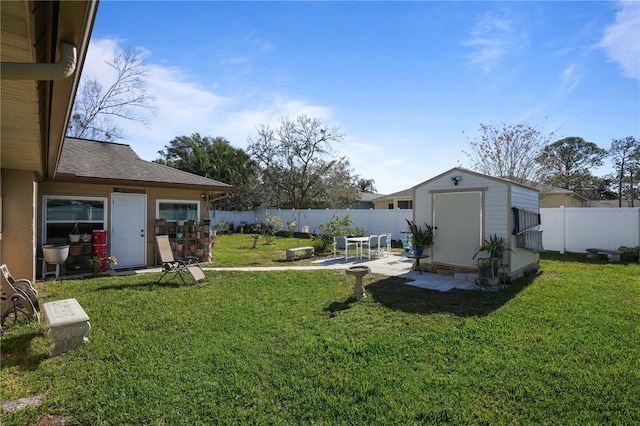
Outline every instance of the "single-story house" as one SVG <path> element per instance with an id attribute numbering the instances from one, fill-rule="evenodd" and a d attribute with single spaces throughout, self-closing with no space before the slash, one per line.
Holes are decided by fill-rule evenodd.
<path id="1" fill-rule="evenodd" d="M 98 5 L 98 1 L 54 1 L 38 2 L 19 0 L 2 3 L 0 34 L 2 45 L 0 52 L 1 95 L 0 166 L 0 263 L 7 264 L 15 277 L 35 279 L 37 250 L 40 244 L 37 217 L 40 210 L 39 185 L 43 178 L 54 178 L 89 41 Z"/>
<path id="2" fill-rule="evenodd" d="M 485 175 L 461 168 L 454 168 L 413 187 L 414 209 L 413 213 L 414 221 L 419 225 L 426 223 L 434 227 L 434 238 L 429 258 L 424 263 L 435 272 L 450 274 L 458 272 L 473 272 L 477 270 L 477 260 L 472 259 L 481 242 L 494 234 L 505 239 L 508 247 L 512 250 L 505 253 L 503 260 L 503 273 L 507 282 L 539 268 L 539 253 L 541 249 L 541 234 L 538 229 L 539 221 L 539 194 L 536 189 L 504 179 Z"/>
<path id="3" fill-rule="evenodd" d="M 566 207 L 589 207 L 589 200 L 585 197 L 571 190 L 550 185 L 536 184 L 531 184 L 532 187 L 538 189 L 540 193 L 540 208 L 555 208 L 563 206 Z"/>
<path id="4" fill-rule="evenodd" d="M 136 267 L 156 264 L 155 235 L 167 231 L 156 228 L 156 220 L 161 218 L 170 222 L 181 220 L 201 223 L 202 219 L 209 218 L 210 200 L 224 196 L 236 189 L 230 185 L 152 162 L 140 159 L 129 145 L 70 138 L 65 138 L 56 177 L 43 180 L 39 185 L 38 194 L 42 207 L 38 213 L 39 233 L 39 243 L 44 244 L 67 243 L 69 234 L 76 225 L 78 234 L 90 234 L 95 230 L 107 230 L 107 250 L 109 255 L 116 257 L 119 267 Z M 67 270 L 88 268 L 87 259 L 83 258 L 67 265 Z M 85 253 L 92 253 L 89 246 Z"/>
<path id="5" fill-rule="evenodd" d="M 153 263 L 155 259 L 150 243 L 156 231 L 153 221 L 157 214 L 187 214 L 197 220 L 205 213 L 205 202 L 233 189 L 227 185 L 140 160 L 127 145 L 64 140 L 97 11 L 98 1 L 52 1 L 38 2 L 19 0 L 2 3 L 0 34 L 2 41 L 0 74 L 2 79 L 0 121 L 0 263 L 7 264 L 13 276 L 32 280 L 36 279 L 37 262 L 42 244 L 65 240 L 69 224 L 76 223 L 85 231 L 102 228 L 107 231 L 111 254 L 119 253 L 118 266 Z M 123 234 L 126 242 L 135 235 L 137 242 L 130 251 L 121 238 Z"/>
<path id="6" fill-rule="evenodd" d="M 413 187 L 408 189 L 404 190 L 387 195 L 381 196 L 374 199 L 375 205 L 375 209 L 409 209 L 409 210 L 413 208 Z"/>
<path id="7" fill-rule="evenodd" d="M 374 200 L 381 196 L 381 194 L 373 193 L 372 192 L 360 191 L 359 194 L 359 199 L 357 203 L 351 208 L 356 209 L 375 209 L 375 202 Z"/>

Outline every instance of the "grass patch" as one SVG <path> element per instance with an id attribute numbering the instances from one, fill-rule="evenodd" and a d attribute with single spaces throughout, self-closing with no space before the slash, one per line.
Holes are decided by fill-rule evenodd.
<path id="1" fill-rule="evenodd" d="M 368 274 L 364 279 L 369 297 L 357 303 L 350 299 L 353 278 L 339 271 L 231 272 L 208 272 L 211 282 L 197 285 L 152 285 L 158 275 L 99 278 L 46 283 L 47 300 L 75 297 L 91 318 L 90 342 L 63 356 L 47 359 L 48 343 L 42 334 L 43 324 L 21 323 L 2 338 L 1 400 L 9 400 L 36 394 L 43 395 L 43 405 L 4 415 L 2 425 L 29 425 L 44 413 L 70 415 L 69 424 L 98 425 L 297 424 L 630 424 L 640 422 L 640 329 L 640 265 L 607 264 L 577 256 L 544 255 L 540 274 L 520 280 L 502 292 L 454 291 L 443 293 L 405 286 L 401 279 Z"/>
<path id="2" fill-rule="evenodd" d="M 220 234 L 216 236 L 216 244 L 213 250 L 214 259 L 211 266 L 222 267 L 228 267 L 243 266 L 247 267 L 256 266 L 285 266 L 286 264 L 305 265 L 311 265 L 313 259 L 301 259 L 294 262 L 287 262 L 286 257 L 286 249 L 313 245 L 311 238 L 283 237 L 273 237 L 273 244 L 266 244 L 266 239 L 262 236 L 258 241 L 255 249 L 252 249 L 254 238 L 249 234 L 239 234 Z M 318 255 L 327 255 L 328 253 L 318 253 Z"/>
<path id="3" fill-rule="evenodd" d="M 241 267 L 288 266 L 293 265 L 298 266 L 313 265 L 313 259 L 299 259 L 293 262 L 286 260 L 286 250 L 291 248 L 313 246 L 312 238 L 308 237 L 274 237 L 271 244 L 266 244 L 266 238 L 261 237 L 256 244 L 256 248 L 252 249 L 254 238 L 249 234 L 235 234 L 220 234 L 216 236 L 216 244 L 213 250 L 213 262 L 203 266 L 228 267 Z M 332 251 L 315 252 L 315 259 L 334 256 Z M 350 251 L 350 256 L 355 255 L 355 250 Z M 400 248 L 392 251 L 401 252 Z"/>

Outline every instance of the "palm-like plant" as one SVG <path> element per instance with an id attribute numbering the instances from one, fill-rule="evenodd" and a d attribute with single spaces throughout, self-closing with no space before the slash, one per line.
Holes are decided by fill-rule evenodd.
<path id="1" fill-rule="evenodd" d="M 514 252 L 511 249 L 506 247 L 506 240 L 502 237 L 498 237 L 497 233 L 489 236 L 489 239 L 484 239 L 480 247 L 477 248 L 473 258 L 474 259 L 482 252 L 488 252 L 492 258 L 502 258 L 504 252 L 509 251 Z"/>
<path id="2" fill-rule="evenodd" d="M 426 228 L 416 225 L 412 220 L 405 219 L 408 225 L 411 236 L 411 240 L 410 242 L 413 247 L 428 247 L 432 245 L 433 241 L 433 227 L 425 223 Z"/>

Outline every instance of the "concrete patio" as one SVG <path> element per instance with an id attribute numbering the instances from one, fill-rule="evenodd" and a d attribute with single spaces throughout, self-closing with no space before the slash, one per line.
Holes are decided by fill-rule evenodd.
<path id="1" fill-rule="evenodd" d="M 232 270 L 258 271 L 281 270 L 312 270 L 333 269 L 344 270 L 356 265 L 365 265 L 370 268 L 371 272 L 388 276 L 395 276 L 411 280 L 406 284 L 422 288 L 446 292 L 452 289 L 472 290 L 477 288 L 475 284 L 476 274 L 458 274 L 450 276 L 427 272 L 412 271 L 412 260 L 402 253 L 392 253 L 387 257 L 376 258 L 371 260 L 350 258 L 347 262 L 344 257 L 319 259 L 312 262 L 318 266 L 298 266 L 292 265 L 288 266 L 268 267 L 227 267 L 223 268 L 207 267 L 202 269 L 215 271 Z M 144 270 L 148 272 L 153 270 Z"/>

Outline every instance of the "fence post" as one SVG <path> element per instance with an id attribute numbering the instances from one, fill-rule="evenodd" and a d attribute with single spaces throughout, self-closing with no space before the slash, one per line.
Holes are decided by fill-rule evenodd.
<path id="1" fill-rule="evenodd" d="M 561 245 L 560 254 L 564 254 L 565 252 L 566 230 L 566 222 L 565 224 L 566 216 L 566 211 L 565 206 L 560 206 L 561 219 L 560 224 L 561 222 L 561 231 L 562 238 Z"/>

